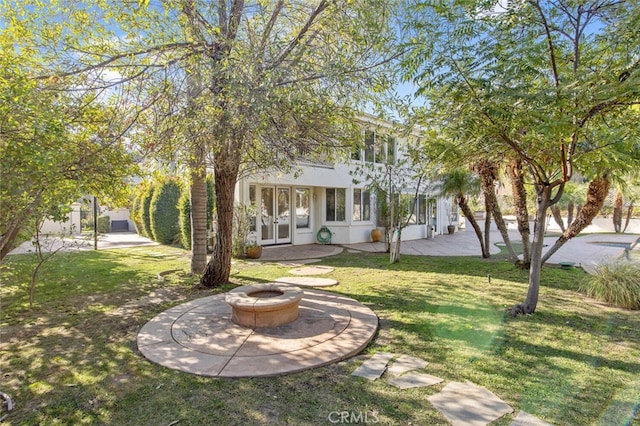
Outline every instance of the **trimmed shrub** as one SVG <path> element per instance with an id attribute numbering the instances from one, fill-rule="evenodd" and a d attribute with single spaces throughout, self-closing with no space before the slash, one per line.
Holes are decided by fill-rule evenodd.
<path id="1" fill-rule="evenodd" d="M 99 216 L 97 219 L 97 229 L 98 233 L 106 233 L 110 232 L 111 223 L 110 218 L 109 216 L 103 215 L 104 216 Z"/>
<path id="2" fill-rule="evenodd" d="M 614 261 L 602 263 L 595 268 L 594 274 L 587 277 L 581 285 L 581 289 L 589 296 L 613 306 L 635 310 L 640 310 L 640 262 L 619 259 Z"/>
<path id="3" fill-rule="evenodd" d="M 172 244 L 180 237 L 180 233 L 178 203 L 181 191 L 178 183 L 174 179 L 169 179 L 159 184 L 156 189 L 151 200 L 149 210 L 151 229 L 155 240 L 162 244 Z"/>
<path id="4" fill-rule="evenodd" d="M 189 190 L 185 189 L 182 194 L 178 203 L 180 224 L 181 239 L 181 243 L 184 248 L 188 250 L 191 249 L 191 216 L 190 201 Z"/>
<path id="5" fill-rule="evenodd" d="M 147 189 L 141 196 L 141 221 L 144 232 L 144 236 L 149 237 L 147 238 L 155 239 L 152 231 L 150 215 L 150 207 L 152 199 L 154 194 L 155 186 L 150 184 Z"/>
<path id="6" fill-rule="evenodd" d="M 146 236 L 144 228 L 144 224 L 142 220 L 142 210 L 143 194 L 139 193 L 134 196 L 131 207 L 130 218 L 133 222 L 137 233 L 141 235 Z"/>

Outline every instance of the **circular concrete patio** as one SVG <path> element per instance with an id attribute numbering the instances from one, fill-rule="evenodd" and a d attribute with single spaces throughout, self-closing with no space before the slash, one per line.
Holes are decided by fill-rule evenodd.
<path id="1" fill-rule="evenodd" d="M 138 335 L 137 341 L 139 350 L 149 360 L 169 368 L 204 376 L 221 377 L 253 377 L 270 376 L 291 373 L 325 365 L 353 356 L 365 348 L 377 331 L 378 319 L 374 312 L 356 300 L 324 291 L 305 289 L 304 296 L 299 305 L 299 318 L 291 323 L 275 327 L 251 328 L 238 325 L 231 321 L 231 307 L 224 301 L 225 293 L 191 301 L 172 308 L 160 314 L 143 326 Z"/>

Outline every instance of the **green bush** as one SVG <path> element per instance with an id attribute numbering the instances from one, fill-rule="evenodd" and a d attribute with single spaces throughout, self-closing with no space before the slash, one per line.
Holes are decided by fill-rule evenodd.
<path id="1" fill-rule="evenodd" d="M 188 189 L 185 189 L 182 194 L 178 203 L 180 223 L 181 239 L 182 246 L 187 250 L 191 249 L 191 211 L 189 191 Z"/>
<path id="2" fill-rule="evenodd" d="M 133 222 L 137 233 L 141 235 L 146 236 L 144 228 L 144 224 L 142 220 L 142 210 L 143 194 L 139 193 L 134 196 L 132 203 L 130 214 L 130 218 Z"/>
<path id="3" fill-rule="evenodd" d="M 111 225 L 109 216 L 103 215 L 105 216 L 99 216 L 97 219 L 97 229 L 98 233 L 106 233 L 110 232 L 110 227 Z"/>
<path id="4" fill-rule="evenodd" d="M 152 199 L 154 194 L 155 186 L 150 184 L 146 191 L 141 196 L 142 201 L 141 216 L 141 220 L 144 232 L 144 236 L 155 239 L 152 230 L 150 215 L 150 207 Z"/>
<path id="5" fill-rule="evenodd" d="M 617 307 L 636 310 L 640 309 L 640 262 L 623 260 L 614 260 L 616 261 L 606 262 L 599 265 L 595 268 L 594 274 L 587 277 L 582 284 L 581 288 L 588 296 Z"/>
<path id="6" fill-rule="evenodd" d="M 179 184 L 174 179 L 169 179 L 159 184 L 156 189 L 151 200 L 149 211 L 152 233 L 156 241 L 162 244 L 173 244 L 180 236 L 180 232 L 178 203 L 181 191 Z"/>

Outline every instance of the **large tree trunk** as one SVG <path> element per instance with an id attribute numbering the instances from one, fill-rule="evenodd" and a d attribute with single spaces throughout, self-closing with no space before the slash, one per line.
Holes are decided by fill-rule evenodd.
<path id="1" fill-rule="evenodd" d="M 567 226 L 571 226 L 572 222 L 573 222 L 575 206 L 574 202 L 570 201 L 567 206 Z"/>
<path id="2" fill-rule="evenodd" d="M 506 224 L 502 216 L 495 191 L 495 182 L 498 177 L 498 169 L 495 163 L 488 160 L 482 160 L 476 164 L 476 169 L 480 177 L 481 185 L 485 200 L 485 204 L 487 207 L 487 211 L 491 211 L 493 218 L 505 244 L 511 258 L 514 261 L 519 259 L 511 243 L 508 233 Z M 487 243 L 486 248 L 489 253 L 490 244 Z"/>
<path id="3" fill-rule="evenodd" d="M 191 216 L 191 250 L 192 254 L 191 261 L 191 274 L 200 274 L 204 271 L 207 261 L 207 202 L 206 175 L 203 167 L 195 167 L 190 170 L 190 176 L 191 184 L 190 188 Z"/>
<path id="4" fill-rule="evenodd" d="M 607 175 L 596 178 L 590 182 L 587 195 L 587 200 L 580 210 L 575 220 L 569 228 L 558 238 L 554 244 L 545 254 L 542 258 L 543 264 L 569 240 L 577 235 L 592 222 L 592 220 L 600 211 L 609 191 L 610 183 Z"/>
<path id="5" fill-rule="evenodd" d="M 239 158 L 222 158 L 222 155 L 217 155 L 214 161 L 214 181 L 216 192 L 218 230 L 213 253 L 205 269 L 199 284 L 201 287 L 210 288 L 216 287 L 228 282 L 231 268 L 234 201 L 234 195 L 239 169 Z M 238 157 L 236 152 L 234 157 Z"/>
<path id="6" fill-rule="evenodd" d="M 566 229 L 563 221 L 561 209 L 558 205 L 555 205 L 551 206 L 551 211 L 555 222 L 557 223 L 561 230 L 561 232 L 565 232 Z"/>
<path id="7" fill-rule="evenodd" d="M 529 284 L 527 294 L 524 302 L 511 308 L 510 313 L 511 316 L 516 316 L 520 314 L 531 314 L 536 310 L 539 294 L 541 270 L 542 266 L 542 251 L 544 244 L 544 238 L 547 210 L 550 205 L 552 189 L 549 185 L 543 187 L 538 193 L 538 197 L 536 213 L 534 224 L 534 232 L 533 241 L 531 247 L 531 259 L 529 271 Z"/>
<path id="8" fill-rule="evenodd" d="M 15 242 L 24 224 L 24 221 L 21 222 L 16 220 L 13 220 L 4 234 L 0 238 L 0 263 L 7 254 L 13 250 Z"/>
<path id="9" fill-rule="evenodd" d="M 458 198 L 458 204 L 461 210 L 467 219 L 474 229 L 475 232 L 480 244 L 483 258 L 488 258 L 489 256 L 485 247 L 483 239 L 482 232 L 467 202 L 466 198 L 463 194 L 459 194 Z"/>
<path id="10" fill-rule="evenodd" d="M 524 185 L 524 173 L 521 160 L 512 160 L 507 169 L 510 177 L 514 202 L 518 230 L 522 238 L 523 250 L 523 256 L 522 263 L 525 267 L 529 267 L 531 261 L 530 242 L 530 228 L 528 211 L 527 206 L 527 198 L 526 189 Z"/>
<path id="11" fill-rule="evenodd" d="M 634 206 L 633 201 L 631 201 L 628 206 L 627 211 L 624 228 L 623 227 L 622 233 L 626 232 L 627 229 L 633 214 L 634 208 Z"/>
<path id="12" fill-rule="evenodd" d="M 622 193 L 618 190 L 616 190 L 613 203 L 613 214 L 612 219 L 613 221 L 614 231 L 619 234 L 622 230 L 623 202 L 623 198 Z"/>
<path id="13" fill-rule="evenodd" d="M 489 248 L 491 247 L 491 240 L 490 236 L 491 232 L 492 214 L 491 209 L 485 197 L 485 210 L 484 233 L 484 246 L 487 252 L 487 256 L 490 257 L 490 252 Z"/>

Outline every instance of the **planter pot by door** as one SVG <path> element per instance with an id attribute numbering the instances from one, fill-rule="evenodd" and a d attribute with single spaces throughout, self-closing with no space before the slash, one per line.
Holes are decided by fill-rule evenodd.
<path id="1" fill-rule="evenodd" d="M 453 234 L 455 231 L 455 225 L 448 225 L 447 228 L 449 234 Z"/>
<path id="2" fill-rule="evenodd" d="M 247 258 L 257 259 L 261 257 L 262 251 L 262 246 L 251 246 L 253 247 L 248 247 L 246 250 L 246 254 Z"/>
<path id="3" fill-rule="evenodd" d="M 373 229 L 371 232 L 371 238 L 372 242 L 380 242 L 382 239 L 382 231 L 379 229 Z"/>

